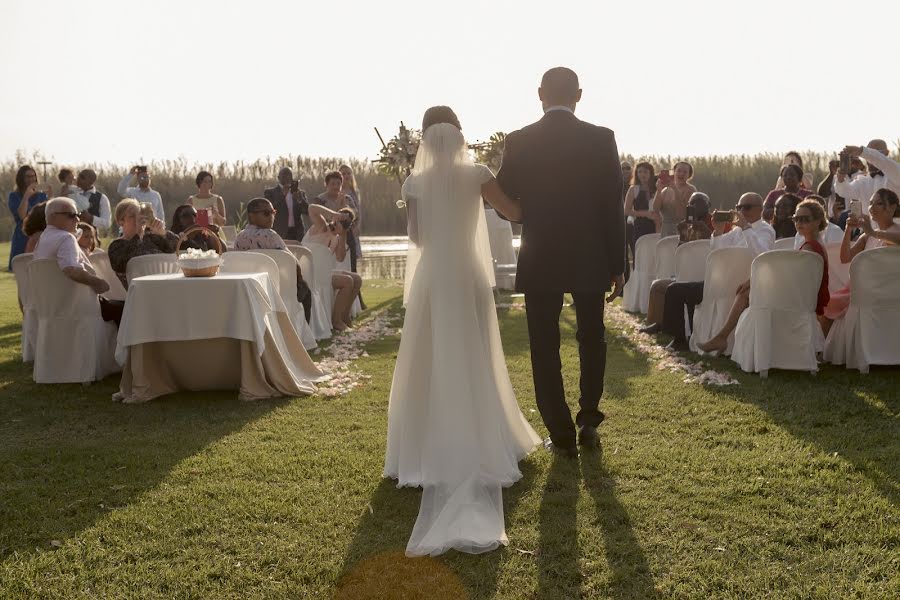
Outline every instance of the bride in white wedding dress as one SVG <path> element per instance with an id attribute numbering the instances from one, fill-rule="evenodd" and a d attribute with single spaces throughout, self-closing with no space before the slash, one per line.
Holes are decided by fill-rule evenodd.
<path id="1" fill-rule="evenodd" d="M 413 170 L 401 189 L 408 210 L 410 241 L 404 296 L 406 314 L 391 390 L 384 475 L 398 480 L 398 486 L 422 486 L 423 492 L 418 516 L 405 552 L 408 556 L 439 555 L 450 549 L 472 553 L 485 552 L 507 544 L 501 490 L 522 478 L 518 464 L 541 440 L 519 410 L 506 368 L 493 297 L 493 270 L 481 194 L 505 215 L 515 209 L 501 191 L 488 168 L 472 161 L 455 115 L 448 107 L 436 107 L 426 112 L 423 136 Z"/>

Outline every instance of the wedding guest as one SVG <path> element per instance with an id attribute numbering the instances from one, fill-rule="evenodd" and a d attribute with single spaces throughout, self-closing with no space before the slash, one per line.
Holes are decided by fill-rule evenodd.
<path id="1" fill-rule="evenodd" d="M 812 173 L 803 173 L 803 159 L 797 151 L 790 151 L 783 157 L 782 167 L 782 171 L 785 166 L 790 165 L 796 165 L 801 169 L 800 187 L 812 191 L 813 189 L 813 177 Z M 776 182 L 775 189 L 780 189 L 786 187 L 780 170 L 779 178 Z"/>
<path id="2" fill-rule="evenodd" d="M 164 224 L 165 222 L 165 212 L 163 203 L 160 193 L 151 188 L 151 176 L 146 165 L 134 166 L 122 179 L 119 183 L 117 189 L 118 194 L 124 198 L 132 198 L 141 203 L 149 203 L 152 207 L 155 217 Z M 137 186 L 130 185 L 135 178 L 137 181 Z"/>
<path id="3" fill-rule="evenodd" d="M 177 207 L 173 214 L 173 219 L 170 231 L 178 236 L 181 243 L 180 250 L 186 250 L 191 248 L 202 250 L 218 249 L 224 247 L 221 243 L 217 244 L 215 239 L 219 234 L 220 230 L 218 226 L 211 223 L 207 229 L 198 229 L 197 233 L 188 237 L 183 235 L 185 231 L 196 225 L 197 215 L 197 209 L 188 203 Z"/>
<path id="4" fill-rule="evenodd" d="M 62 168 L 58 173 L 57 177 L 61 185 L 60 196 L 70 196 L 78 193 L 79 189 L 75 184 L 75 174 L 73 170 L 69 168 Z"/>
<path id="5" fill-rule="evenodd" d="M 74 200 L 64 197 L 57 197 L 47 202 L 45 209 L 47 226 L 34 253 L 34 259 L 55 259 L 59 267 L 66 276 L 74 282 L 88 286 L 97 294 L 102 294 L 109 290 L 109 284 L 97 275 L 88 257 L 78 245 L 75 234 L 79 216 Z M 125 303 L 107 300 L 99 295 L 101 314 L 104 320 L 114 322 L 119 325 Z"/>
<path id="6" fill-rule="evenodd" d="M 48 199 L 47 194 L 38 183 L 37 173 L 31 166 L 23 165 L 17 171 L 15 178 L 15 190 L 9 193 L 7 205 L 14 219 L 14 227 L 11 242 L 8 270 L 12 270 L 12 259 L 16 256 L 23 253 L 27 244 L 27 237 L 22 228 L 25 219 L 28 213 L 35 205 Z"/>
<path id="7" fill-rule="evenodd" d="M 207 209 L 211 212 L 210 225 L 224 226 L 226 223 L 226 211 L 223 197 L 212 193 L 214 182 L 213 175 L 207 171 L 200 171 L 196 177 L 195 182 L 198 188 L 198 193 L 190 196 L 185 203 L 192 206 L 197 210 Z"/>
<path id="8" fill-rule="evenodd" d="M 848 264 L 863 251 L 900 243 L 900 227 L 893 219 L 900 217 L 900 202 L 896 193 L 883 187 L 874 193 L 869 204 L 869 217 L 860 217 L 850 216 L 844 232 L 840 253 L 841 264 Z M 850 286 L 848 285 L 830 295 L 830 300 L 824 311 L 824 317 L 829 321 L 833 321 L 844 316 L 850 304 Z M 859 226 L 864 232 L 854 243 L 851 239 L 851 230 Z M 826 332 L 830 327 L 830 323 L 825 323 Z"/>
<path id="9" fill-rule="evenodd" d="M 283 239 L 298 240 L 302 239 L 304 234 L 303 215 L 308 215 L 308 203 L 305 192 L 299 188 L 299 182 L 294 180 L 292 170 L 284 166 L 278 173 L 278 185 L 264 190 L 264 197 L 270 202 L 275 213 L 275 218 L 273 226 L 274 231 Z"/>
<path id="10" fill-rule="evenodd" d="M 121 236 L 112 242 L 107 250 L 112 268 L 127 288 L 126 274 L 128 261 L 134 257 L 151 254 L 174 253 L 178 240 L 178 236 L 171 232 L 166 230 L 163 221 L 156 217 L 149 221 L 141 214 L 141 205 L 136 199 L 128 198 L 117 203 L 115 217 L 121 231 Z"/>
<path id="11" fill-rule="evenodd" d="M 796 208 L 802 200 L 800 197 L 790 193 L 784 193 L 776 200 L 771 224 L 776 234 L 776 239 L 795 237 L 797 233 L 794 223 L 793 218 Z"/>
<path id="12" fill-rule="evenodd" d="M 657 193 L 654 200 L 653 211 L 659 214 L 660 222 L 660 232 L 662 238 L 677 234 L 677 225 L 685 219 L 688 200 L 697 190 L 690 182 L 694 174 L 692 164 L 681 160 L 673 166 L 673 182 Z"/>
<path id="13" fill-rule="evenodd" d="M 92 253 L 100 248 L 101 244 L 96 230 L 92 225 L 83 222 L 79 222 L 76 227 L 81 231 L 77 241 L 79 246 L 88 256 Z"/>
<path id="14" fill-rule="evenodd" d="M 784 194 L 791 194 L 802 199 L 814 192 L 801 187 L 801 181 L 803 176 L 803 172 L 801 167 L 795 164 L 789 164 L 782 167 L 781 174 L 779 180 L 783 182 L 783 187 L 771 190 L 766 196 L 764 204 L 764 213 L 763 218 L 767 221 L 771 221 L 774 217 L 775 202 Z M 791 212 L 788 217 L 794 213 Z"/>
<path id="15" fill-rule="evenodd" d="M 633 220 L 634 243 L 644 235 L 656 233 L 660 225 L 660 215 L 651 209 L 652 200 L 656 192 L 655 172 L 653 166 L 648 162 L 639 162 L 635 168 L 633 178 L 625 196 L 624 214 Z M 632 253 L 635 247 L 632 243 Z"/>
<path id="16" fill-rule="evenodd" d="M 107 230 L 111 223 L 111 213 L 110 202 L 106 195 L 96 189 L 95 185 L 97 178 L 96 172 L 91 169 L 85 169 L 79 172 L 76 181 L 77 191 L 68 197 L 75 202 L 79 212 L 79 217 L 81 221 L 91 224 L 98 230 Z"/>
<path id="17" fill-rule="evenodd" d="M 27 214 L 22 226 L 23 232 L 28 237 L 24 252 L 29 253 L 33 252 L 42 234 L 46 227 L 46 219 L 45 210 L 47 201 L 36 204 Z"/>
<path id="18" fill-rule="evenodd" d="M 273 228 L 276 216 L 276 211 L 269 200 L 257 197 L 251 200 L 247 205 L 248 225 L 240 232 L 235 240 L 235 250 L 267 249 L 287 251 L 287 247 L 283 239 Z M 303 305 L 306 321 L 310 320 L 312 305 L 312 298 L 311 291 L 304 279 L 298 262 L 296 269 L 298 301 Z"/>
<path id="19" fill-rule="evenodd" d="M 893 165 L 898 164 L 888 158 L 889 151 L 886 143 L 880 139 L 874 139 L 869 142 L 866 148 L 864 158 L 867 158 L 868 172 L 866 176 L 859 176 L 850 182 L 845 174 L 838 170 L 834 187 L 835 192 L 847 199 L 848 203 L 853 200 L 859 200 L 862 205 L 862 215 L 867 213 L 869 200 L 877 190 L 884 188 L 890 189 L 896 193 L 900 192 L 900 173 Z M 863 156 L 864 149 L 857 147 L 847 147 L 852 150 L 851 155 Z M 891 176 L 882 171 L 880 167 L 887 167 Z"/>
<path id="20" fill-rule="evenodd" d="M 873 181 L 876 190 L 884 187 L 891 190 L 900 196 L 900 163 L 890 158 L 887 146 L 882 140 L 872 140 L 867 147 L 847 146 L 843 150 L 851 156 L 851 160 L 861 158 L 868 163 L 871 177 L 871 169 L 881 172 L 884 179 L 883 185 L 877 186 L 878 181 Z"/>
<path id="21" fill-rule="evenodd" d="M 361 198 L 352 168 L 348 164 L 343 164 L 338 169 L 343 178 L 342 187 L 342 192 L 346 194 L 350 199 L 350 205 L 355 211 L 356 217 L 350 232 L 352 234 L 351 257 L 351 272 L 358 272 L 358 261 L 362 256 L 361 242 L 360 238 L 361 234 L 361 222 L 362 218 L 361 205 Z M 363 310 L 367 308 L 360 290 L 359 297 L 360 305 Z"/>
<path id="22" fill-rule="evenodd" d="M 820 241 L 826 245 L 834 243 L 840 243 L 843 238 L 843 231 L 839 226 L 827 218 L 825 228 L 820 234 Z M 826 210 L 826 199 L 819 195 L 814 194 L 807 197 L 806 200 L 818 202 L 823 209 Z M 804 242 L 805 238 L 798 228 L 798 232 L 795 238 L 795 249 L 800 249 Z"/>
<path id="23" fill-rule="evenodd" d="M 630 162 L 626 161 L 621 161 L 620 167 L 622 172 L 623 180 L 623 195 L 627 192 L 633 179 L 633 168 Z"/>
<path id="24" fill-rule="evenodd" d="M 737 204 L 733 223 L 714 222 L 711 243 L 711 250 L 727 247 L 749 247 L 754 256 L 772 249 L 776 235 L 770 225 L 762 220 L 763 200 L 758 194 L 748 193 L 743 195 Z M 661 330 L 673 336 L 673 341 L 669 346 L 675 350 L 686 350 L 688 346 L 685 333 L 684 312 L 687 307 L 689 323 L 692 329 L 694 308 L 702 301 L 704 282 L 678 282 L 670 285 L 666 292 Z"/>
<path id="25" fill-rule="evenodd" d="M 819 232 L 825 228 L 825 215 L 824 210 L 820 204 L 813 200 L 804 200 L 797 207 L 797 213 L 793 216 L 805 240 L 801 250 L 814 252 L 823 258 L 824 263 L 817 300 L 816 312 L 817 316 L 821 316 L 829 300 L 827 254 L 819 239 Z M 749 306 L 750 280 L 739 286 L 738 293 L 724 324 L 720 329 L 711 339 L 704 343 L 698 344 L 698 348 L 705 352 L 724 352 L 727 348 L 727 340 L 736 327 L 741 315 Z"/>
<path id="26" fill-rule="evenodd" d="M 344 261 L 347 250 L 347 232 L 355 216 L 349 208 L 333 211 L 322 205 L 314 204 L 309 207 L 309 215 L 312 222 L 305 241 L 321 244 L 329 248 L 335 256 L 337 263 Z M 341 332 L 352 325 L 351 310 L 354 298 L 357 296 L 362 284 L 362 279 L 358 274 L 335 269 L 332 273 L 332 285 L 336 291 L 332 315 L 332 327 Z"/>

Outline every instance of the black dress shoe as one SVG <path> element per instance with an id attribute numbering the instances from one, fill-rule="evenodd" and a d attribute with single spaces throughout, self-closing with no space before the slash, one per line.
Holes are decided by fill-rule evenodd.
<path id="1" fill-rule="evenodd" d="M 655 323 L 641 328 L 639 330 L 641 333 L 653 335 L 660 333 L 662 329 L 662 325 Z"/>
<path id="2" fill-rule="evenodd" d="M 597 428 L 593 426 L 584 426 L 580 428 L 578 439 L 578 444 L 587 449 L 601 448 L 601 444 Z"/>
<path id="3" fill-rule="evenodd" d="M 675 339 L 666 346 L 667 349 L 677 352 L 682 352 L 689 351 L 690 348 L 687 340 L 679 339 Z"/>
<path id="4" fill-rule="evenodd" d="M 553 454 L 559 456 L 570 459 L 574 459 L 578 457 L 578 451 L 576 447 L 567 447 L 555 445 L 549 437 L 543 441 L 544 448 Z"/>

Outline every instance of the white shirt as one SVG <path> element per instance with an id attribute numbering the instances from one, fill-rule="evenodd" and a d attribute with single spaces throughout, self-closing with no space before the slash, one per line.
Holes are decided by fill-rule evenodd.
<path id="1" fill-rule="evenodd" d="M 883 188 L 888 188 L 900 194 L 900 165 L 886 156 L 875 150 L 865 147 L 860 156 L 884 173 L 874 177 L 867 175 L 860 176 L 852 181 L 839 182 L 836 175 L 833 186 L 834 192 L 848 200 L 860 200 L 863 214 L 867 214 L 871 197 L 876 190 Z"/>
<path id="2" fill-rule="evenodd" d="M 773 249 L 776 237 L 775 232 L 771 225 L 760 219 L 750 225 L 748 229 L 744 230 L 739 227 L 735 227 L 729 232 L 719 236 L 711 236 L 711 246 L 712 250 L 731 247 L 748 247 L 755 257 L 762 253 Z"/>
<path id="3" fill-rule="evenodd" d="M 869 164 L 873 165 L 884 173 L 886 181 L 884 186 L 900 195 L 900 164 L 889 157 L 876 150 L 866 147 L 862 149 L 861 157 Z"/>
<path id="4" fill-rule="evenodd" d="M 55 259 L 61 270 L 71 267 L 85 270 L 92 274 L 96 273 L 89 259 L 78 244 L 75 235 L 67 231 L 48 225 L 41 235 L 34 251 L 34 259 Z"/>
<path id="5" fill-rule="evenodd" d="M 574 115 L 574 110 L 570 107 L 562 105 L 552 105 L 544 110 L 544 114 L 554 111 L 564 111 Z"/>
<path id="6" fill-rule="evenodd" d="M 110 202 L 106 195 L 101 193 L 99 210 L 100 216 L 95 215 L 91 224 L 98 230 L 105 230 L 109 228 L 111 216 Z M 87 190 L 75 189 L 77 191 L 67 196 L 74 201 L 79 212 L 88 210 L 90 196 L 97 192 L 96 187 L 93 186 Z"/>
<path id="7" fill-rule="evenodd" d="M 117 189 L 118 194 L 124 198 L 132 198 L 140 202 L 147 202 L 152 206 L 155 216 L 165 223 L 165 214 L 161 195 L 156 191 L 149 187 L 145 190 L 139 187 L 131 187 L 128 185 L 133 177 L 129 172 L 120 182 Z"/>
<path id="8" fill-rule="evenodd" d="M 825 245 L 836 243 L 841 243 L 845 232 L 840 227 L 833 223 L 829 222 L 827 225 L 826 229 L 820 232 L 820 241 Z M 805 242 L 805 238 L 799 233 L 795 237 L 794 249 L 799 250 Z"/>

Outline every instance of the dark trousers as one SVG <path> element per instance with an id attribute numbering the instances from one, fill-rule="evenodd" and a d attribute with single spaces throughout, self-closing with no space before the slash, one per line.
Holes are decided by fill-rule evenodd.
<path id="1" fill-rule="evenodd" d="M 113 321 L 118 328 L 120 324 L 124 309 L 124 301 L 109 300 L 102 296 L 98 296 L 101 311 L 101 315 L 104 321 Z"/>
<path id="2" fill-rule="evenodd" d="M 603 391 L 606 357 L 606 347 L 604 317 L 604 293 L 573 293 L 577 325 L 576 339 L 578 343 L 580 364 L 580 409 L 573 424 L 570 410 L 566 402 L 559 351 L 560 345 L 560 333 L 559 322 L 563 299 L 563 293 L 525 293 L 525 299 L 535 393 L 538 409 L 555 445 L 567 448 L 574 448 L 576 444 L 575 423 L 579 426 L 598 426 L 605 418 L 599 410 L 599 404 Z"/>
<path id="3" fill-rule="evenodd" d="M 298 241 L 302 239 L 304 232 L 303 228 L 295 226 L 293 227 L 288 227 L 283 239 L 296 240 Z"/>
<path id="4" fill-rule="evenodd" d="M 704 286 L 703 282 L 685 282 L 681 283 L 672 283 L 667 289 L 665 293 L 664 309 L 662 325 L 662 331 L 672 336 L 678 341 L 686 341 L 684 317 L 684 308 L 687 307 L 690 328 L 693 329 L 693 316 L 695 307 L 702 301 Z"/>

